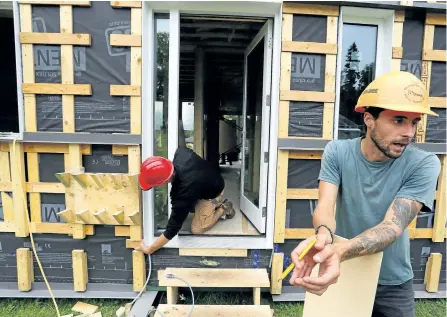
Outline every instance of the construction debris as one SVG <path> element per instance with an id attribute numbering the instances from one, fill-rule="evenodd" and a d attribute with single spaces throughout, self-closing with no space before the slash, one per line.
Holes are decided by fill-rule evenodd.
<path id="1" fill-rule="evenodd" d="M 98 308 L 98 306 L 93 305 L 78 301 L 72 308 L 72 311 L 78 312 L 83 314 L 89 317 L 93 314 L 97 312 Z M 98 316 L 93 316 L 96 317 L 100 317 Z"/>

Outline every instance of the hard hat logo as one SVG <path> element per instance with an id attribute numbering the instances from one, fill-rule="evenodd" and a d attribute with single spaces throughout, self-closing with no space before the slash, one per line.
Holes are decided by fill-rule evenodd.
<path id="1" fill-rule="evenodd" d="M 406 98 L 410 101 L 414 103 L 419 103 L 423 102 L 424 96 L 424 89 L 418 85 L 417 84 L 413 84 L 408 86 L 407 86 L 404 91 L 405 95 Z"/>

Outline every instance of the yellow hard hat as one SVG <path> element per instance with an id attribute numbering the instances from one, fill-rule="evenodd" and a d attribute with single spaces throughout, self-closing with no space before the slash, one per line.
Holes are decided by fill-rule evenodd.
<path id="1" fill-rule="evenodd" d="M 367 107 L 375 107 L 397 111 L 417 113 L 438 116 L 435 112 L 431 111 L 428 102 L 428 93 L 424 84 L 414 75 L 408 72 L 400 71 L 394 71 L 380 76 L 370 83 L 362 93 L 355 107 L 355 111 L 363 113 Z"/>

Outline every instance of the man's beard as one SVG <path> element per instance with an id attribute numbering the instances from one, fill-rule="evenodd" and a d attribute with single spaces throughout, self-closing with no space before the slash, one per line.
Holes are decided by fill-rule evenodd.
<path id="1" fill-rule="evenodd" d="M 375 130 L 376 129 L 372 129 L 371 132 L 371 138 L 374 143 L 379 150 L 387 157 L 393 159 L 399 158 L 404 152 L 405 151 L 407 146 L 405 145 L 403 148 L 402 152 L 399 154 L 393 154 L 390 149 L 390 148 L 393 143 L 394 142 L 390 142 L 390 144 L 386 145 L 385 141 L 376 135 Z M 409 143 L 409 141 L 407 142 L 402 142 L 405 144 Z"/>

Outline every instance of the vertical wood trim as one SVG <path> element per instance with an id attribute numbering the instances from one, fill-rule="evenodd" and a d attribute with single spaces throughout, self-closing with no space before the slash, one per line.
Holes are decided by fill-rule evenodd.
<path id="1" fill-rule="evenodd" d="M 29 235 L 28 218 L 27 210 L 25 207 L 27 199 L 26 191 L 25 176 L 25 169 L 24 158 L 23 143 L 16 143 L 14 149 L 14 143 L 11 142 L 10 145 L 11 170 L 12 190 L 13 196 L 14 216 L 14 220 L 16 228 L 16 237 L 26 237 Z"/>
<path id="2" fill-rule="evenodd" d="M 286 209 L 287 195 L 288 159 L 289 151 L 279 150 L 278 151 L 277 178 L 276 201 L 275 223 L 274 234 L 274 243 L 284 243 L 285 233 L 285 223 Z"/>
<path id="3" fill-rule="evenodd" d="M 333 127 L 334 107 L 334 103 L 324 103 L 323 114 L 323 128 L 322 135 L 323 139 L 330 140 L 332 140 L 333 136 Z"/>
<path id="4" fill-rule="evenodd" d="M 279 113 L 280 123 L 278 129 L 278 138 L 287 138 L 289 135 L 289 124 L 290 102 L 288 101 L 280 101 L 279 109 Z"/>
<path id="5" fill-rule="evenodd" d="M 135 250 L 133 252 L 132 250 L 133 266 L 133 291 L 136 292 L 140 292 L 142 289 L 145 283 L 146 279 L 146 275 L 145 258 L 143 253 Z"/>
<path id="6" fill-rule="evenodd" d="M 447 219 L 446 192 L 447 194 L 446 184 L 447 180 L 446 179 L 446 155 L 442 155 L 441 160 L 441 171 L 439 176 L 438 187 L 438 197 L 436 203 L 436 207 L 434 220 L 432 242 L 442 242 L 444 241 L 446 229 L 445 226 Z"/>
<path id="7" fill-rule="evenodd" d="M 73 250 L 72 253 L 73 276 L 74 286 L 74 292 L 85 292 L 87 288 L 88 278 L 87 260 L 87 256 L 84 250 Z"/>
<path id="8" fill-rule="evenodd" d="M 429 292 L 437 292 L 438 290 L 441 270 L 442 258 L 442 254 L 440 253 L 431 253 L 430 256 L 430 266 L 427 266 L 426 271 L 426 291 Z"/>
<path id="9" fill-rule="evenodd" d="M 392 40 L 393 42 L 392 47 L 395 48 L 400 48 L 402 47 L 403 27 L 403 21 L 396 21 L 396 18 L 395 18 L 393 34 L 393 38 Z M 393 58 L 392 61 L 392 71 L 399 71 L 400 69 L 401 63 L 401 59 L 403 58 Z"/>
<path id="10" fill-rule="evenodd" d="M 140 145 L 133 146 L 128 146 L 128 170 L 130 174 L 138 174 L 140 169 L 141 155 Z M 130 240 L 143 240 L 142 230 L 142 226 L 141 197 L 141 192 L 138 188 L 138 200 L 136 203 L 137 209 L 137 213 L 136 217 L 138 225 L 131 225 L 129 231 L 130 229 Z"/>
<path id="11" fill-rule="evenodd" d="M 253 288 L 253 299 L 254 305 L 260 305 L 261 303 L 261 289 L 260 287 L 257 287 Z"/>
<path id="12" fill-rule="evenodd" d="M 283 14 L 283 18 L 282 35 L 282 41 L 292 41 L 293 27 L 293 14 Z"/>
<path id="13" fill-rule="evenodd" d="M 28 177 L 28 182 L 40 182 L 39 169 L 38 153 L 27 153 Z M 41 198 L 40 193 L 29 193 L 30 201 L 30 216 L 32 222 L 42 222 L 41 211 Z"/>
<path id="14" fill-rule="evenodd" d="M 328 16 L 327 19 L 327 35 L 326 42 L 330 44 L 337 44 L 338 40 L 337 42 L 338 21 L 338 17 L 332 16 Z"/>
<path id="15" fill-rule="evenodd" d="M 34 59 L 33 50 L 33 44 L 21 44 L 22 54 L 22 61 L 23 83 L 35 83 Z M 24 94 L 24 101 L 25 123 L 25 131 L 29 132 L 33 132 L 37 131 L 37 122 L 36 103 L 36 99 L 35 94 Z M 29 4 L 20 4 L 20 18 L 21 32 L 32 32 L 32 6 Z"/>
<path id="16" fill-rule="evenodd" d="M 131 85 L 141 87 L 142 67 L 142 47 L 131 47 Z M 141 96 L 130 96 L 130 115 L 131 121 L 130 134 L 141 134 Z M 138 8 L 131 8 L 131 35 L 141 35 L 142 23 L 141 25 L 142 13 L 142 9 Z"/>
<path id="17" fill-rule="evenodd" d="M 80 144 L 69 144 L 69 168 L 68 172 L 77 172 L 81 171 L 82 167 L 82 156 Z M 86 236 L 86 228 L 84 224 L 80 221 L 73 217 L 74 222 L 73 225 L 73 239 L 84 239 Z M 73 191 L 72 193 L 74 201 L 72 203 L 72 208 L 66 208 L 72 210 L 74 214 L 78 211 L 76 206 L 79 206 L 78 201 L 84 198 L 78 194 L 82 193 L 76 189 L 81 185 L 77 182 L 73 182 L 73 184 L 71 187 Z"/>
<path id="18" fill-rule="evenodd" d="M 280 87 L 280 91 L 284 90 L 286 91 L 290 90 L 291 84 L 291 73 L 292 53 L 290 52 L 285 52 L 281 53 L 281 66 Z"/>
<path id="19" fill-rule="evenodd" d="M 32 259 L 30 251 L 28 248 L 20 248 L 16 250 L 17 269 L 17 273 L 18 287 L 20 291 L 30 291 L 32 287 L 33 274 L 32 269 Z"/>
<path id="20" fill-rule="evenodd" d="M 275 253 L 273 254 L 272 263 L 271 283 L 270 292 L 272 294 L 281 294 L 282 290 L 282 280 L 280 279 L 282 274 L 283 268 L 284 254 L 282 253 Z"/>
<path id="21" fill-rule="evenodd" d="M 73 50 L 73 45 L 61 45 L 61 76 L 62 84 L 74 84 L 74 73 Z M 62 95 L 63 128 L 63 132 L 75 133 L 75 124 L 74 95 Z M 73 22 L 72 5 L 60 5 L 60 32 L 66 34 L 73 34 Z"/>
<path id="22" fill-rule="evenodd" d="M 68 210 L 75 211 L 75 201 L 73 196 L 70 190 L 71 190 L 71 186 L 65 188 L 65 202 L 66 210 Z M 70 170 L 70 155 L 68 154 L 64 154 L 64 168 L 65 172 L 71 171 Z M 65 214 L 66 220 L 69 224 L 73 222 L 73 212 L 71 212 Z"/>
<path id="23" fill-rule="evenodd" d="M 11 179 L 10 152 L 0 152 L 0 183 L 2 182 L 11 183 Z M 14 215 L 12 199 L 6 192 L 0 192 L 3 209 L 4 222 L 12 222 L 14 219 Z"/>

